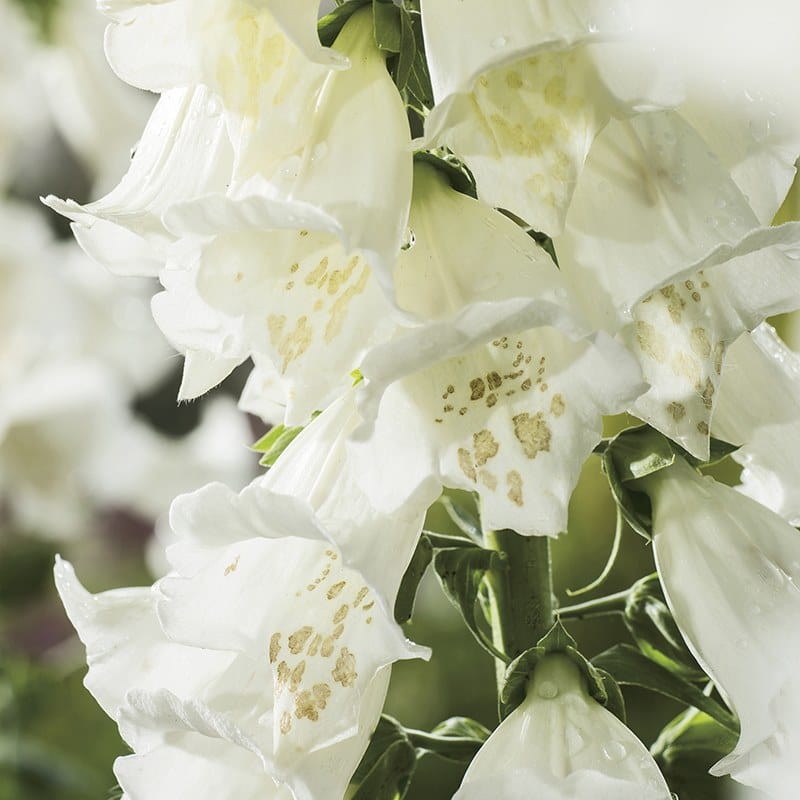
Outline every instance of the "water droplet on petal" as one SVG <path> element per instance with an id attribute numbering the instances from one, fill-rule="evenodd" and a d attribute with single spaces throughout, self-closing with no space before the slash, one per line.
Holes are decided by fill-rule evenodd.
<path id="1" fill-rule="evenodd" d="M 409 250 L 415 245 L 416 239 L 414 232 L 411 228 L 407 228 L 406 233 L 405 240 L 401 246 L 401 250 L 405 251 Z"/>
<path id="2" fill-rule="evenodd" d="M 769 119 L 754 120 L 756 119 L 750 121 L 749 126 L 750 132 L 753 138 L 757 142 L 762 142 L 769 137 L 771 129 L 771 124 Z"/>
<path id="3" fill-rule="evenodd" d="M 492 40 L 490 44 L 492 48 L 497 49 L 503 48 L 507 45 L 508 41 L 507 37 L 501 35 Z"/>
<path id="4" fill-rule="evenodd" d="M 558 685 L 550 681 L 543 681 L 537 688 L 537 694 L 544 699 L 553 699 L 557 697 L 559 693 Z"/>
<path id="5" fill-rule="evenodd" d="M 329 149 L 327 143 L 323 141 L 317 144 L 314 148 L 312 152 L 311 160 L 312 162 L 320 160 L 324 158 L 327 154 Z"/>
<path id="6" fill-rule="evenodd" d="M 599 30 L 599 26 L 595 18 L 590 18 L 587 22 L 587 28 L 590 33 L 597 33 Z"/>
<path id="7" fill-rule="evenodd" d="M 603 746 L 603 754 L 609 761 L 616 762 L 621 761 L 626 756 L 627 752 L 626 748 L 622 743 L 614 741 L 610 741 Z"/>
<path id="8" fill-rule="evenodd" d="M 582 735 L 578 731 L 573 728 L 569 728 L 566 733 L 566 742 L 567 751 L 570 757 L 576 756 L 585 747 L 585 741 Z"/>

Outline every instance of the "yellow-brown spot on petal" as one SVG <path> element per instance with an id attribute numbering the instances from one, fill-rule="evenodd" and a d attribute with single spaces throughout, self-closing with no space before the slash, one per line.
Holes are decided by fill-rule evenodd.
<path id="1" fill-rule="evenodd" d="M 706 329 L 698 326 L 692 329 L 690 337 L 690 341 L 691 347 L 695 354 L 703 358 L 709 357 L 711 353 L 711 346 Z"/>
<path id="2" fill-rule="evenodd" d="M 494 406 L 497 402 L 496 394 L 492 393 L 487 396 L 486 401 L 486 405 L 490 408 Z"/>
<path id="3" fill-rule="evenodd" d="M 224 576 L 227 576 L 236 571 L 241 557 L 237 555 L 232 563 L 226 567 L 224 571 Z"/>
<path id="4" fill-rule="evenodd" d="M 458 411 L 459 415 L 462 416 L 466 415 L 467 411 L 468 411 L 467 407 L 460 407 Z"/>
<path id="5" fill-rule="evenodd" d="M 564 412 L 566 407 L 563 396 L 559 393 L 556 393 L 551 400 L 550 408 L 551 414 L 558 419 Z"/>
<path id="6" fill-rule="evenodd" d="M 541 452 L 549 452 L 551 440 L 551 431 L 541 411 L 531 415 L 526 412 L 513 417 L 514 431 L 516 437 L 521 444 L 527 457 L 533 459 Z"/>
<path id="7" fill-rule="evenodd" d="M 491 491 L 495 490 L 497 486 L 497 478 L 493 473 L 486 469 L 481 469 L 478 475 L 480 482 Z"/>
<path id="8" fill-rule="evenodd" d="M 652 325 L 644 321 L 640 320 L 636 322 L 636 340 L 639 347 L 643 353 L 659 363 L 665 361 L 668 349 L 665 337 Z"/>
<path id="9" fill-rule="evenodd" d="M 677 422 L 681 420 L 686 414 L 686 408 L 682 403 L 674 401 L 665 406 L 667 413 Z"/>
<path id="10" fill-rule="evenodd" d="M 299 236 L 302 237 L 306 237 L 309 233 L 309 231 L 307 230 L 300 230 L 299 232 Z"/>
<path id="11" fill-rule="evenodd" d="M 335 682 L 339 683 L 344 687 L 350 687 L 354 685 L 358 676 L 356 669 L 356 659 L 354 654 L 350 652 L 347 647 L 342 647 L 334 668 L 331 674 Z"/>
<path id="12" fill-rule="evenodd" d="M 473 434 L 473 445 L 475 456 L 475 464 L 482 467 L 487 461 L 495 456 L 499 450 L 499 445 L 490 431 L 485 429 Z"/>
<path id="13" fill-rule="evenodd" d="M 291 729 L 292 724 L 292 720 L 291 716 L 289 712 L 283 712 L 280 719 L 279 727 L 281 734 L 285 735 L 289 733 Z"/>
<path id="14" fill-rule="evenodd" d="M 527 391 L 531 389 L 532 385 L 531 379 L 528 378 L 521 383 L 520 387 L 523 391 Z"/>
<path id="15" fill-rule="evenodd" d="M 505 79 L 507 85 L 510 89 L 515 90 L 521 88 L 523 85 L 523 80 L 517 72 L 512 70 L 506 74 Z"/>
<path id="16" fill-rule="evenodd" d="M 281 634 L 279 632 L 272 634 L 270 639 L 269 650 L 269 662 L 274 663 L 280 650 L 280 644 Z"/>
<path id="17" fill-rule="evenodd" d="M 476 378 L 470 381 L 471 396 L 470 397 L 471 400 L 478 400 L 484 397 L 485 389 L 485 384 L 482 378 Z"/>
<path id="18" fill-rule="evenodd" d="M 715 387 L 710 378 L 706 378 L 704 385 L 702 386 L 701 395 L 704 407 L 709 411 L 713 405 L 713 397 L 715 393 Z"/>
<path id="19" fill-rule="evenodd" d="M 363 293 L 371 275 L 368 265 L 364 265 L 358 279 L 343 292 L 331 306 L 329 319 L 325 331 L 325 341 L 329 343 L 341 332 L 347 313 L 350 304 L 355 297 Z"/>
<path id="20" fill-rule="evenodd" d="M 288 291 L 292 290 L 296 282 L 292 281 L 288 281 L 285 286 L 285 289 Z"/>
<path id="21" fill-rule="evenodd" d="M 304 660 L 298 663 L 290 673 L 289 688 L 290 692 L 296 692 L 301 684 L 306 667 L 306 663 Z"/>
<path id="22" fill-rule="evenodd" d="M 235 273 L 234 277 L 234 281 L 238 283 L 242 281 L 244 277 L 243 273 L 239 271 Z"/>
<path id="23" fill-rule="evenodd" d="M 333 623 L 337 624 L 343 621 L 346 617 L 349 611 L 349 604 L 343 604 L 336 612 L 333 617 Z"/>
<path id="24" fill-rule="evenodd" d="M 507 494 L 508 498 L 517 506 L 523 507 L 522 478 L 519 472 L 515 470 L 512 470 L 507 473 L 506 478 L 507 484 L 509 488 Z"/>
<path id="25" fill-rule="evenodd" d="M 331 636 L 334 640 L 336 640 L 341 637 L 341 636 L 344 631 L 345 625 L 341 624 L 337 624 L 332 633 Z"/>
<path id="26" fill-rule="evenodd" d="M 691 296 L 693 301 L 700 303 L 701 297 L 700 293 L 696 292 L 692 292 Z"/>
<path id="27" fill-rule="evenodd" d="M 290 273 L 294 274 L 295 273 L 299 270 L 299 263 L 295 262 L 290 267 Z"/>
<path id="28" fill-rule="evenodd" d="M 690 280 L 685 280 L 684 284 L 687 290 L 691 290 L 690 291 L 694 289 L 694 283 Z"/>
<path id="29" fill-rule="evenodd" d="M 327 270 L 329 262 L 329 257 L 323 257 L 315 268 L 305 276 L 304 281 L 307 285 L 319 284 L 319 289 L 327 276 Z"/>
<path id="30" fill-rule="evenodd" d="M 470 452 L 464 448 L 458 448 L 458 464 L 462 471 L 468 479 L 474 482 L 477 480 L 477 475 Z"/>
<path id="31" fill-rule="evenodd" d="M 312 657 L 316 655 L 319 650 L 320 646 L 322 642 L 322 637 L 320 634 L 316 634 L 310 643 L 307 650 L 307 654 Z"/>
<path id="32" fill-rule="evenodd" d="M 365 612 L 370 610 L 374 605 L 375 601 L 373 600 L 363 606 L 362 610 Z"/>
<path id="33" fill-rule="evenodd" d="M 367 587 L 362 587 L 358 592 L 353 602 L 353 607 L 357 608 L 365 598 L 369 591 Z"/>
<path id="34" fill-rule="evenodd" d="M 314 684 L 312 688 L 312 693 L 320 709 L 325 709 L 328 700 L 332 693 L 330 687 L 324 683 Z"/>
<path id="35" fill-rule="evenodd" d="M 674 355 L 670 362 L 670 367 L 673 373 L 677 376 L 686 378 L 691 384 L 698 384 L 700 377 L 700 365 L 696 358 L 685 353 L 679 352 Z"/>
<path id="36" fill-rule="evenodd" d="M 498 372 L 494 371 L 486 375 L 488 384 L 490 389 L 496 389 L 500 387 L 502 383 L 502 379 Z"/>
<path id="37" fill-rule="evenodd" d="M 307 625 L 300 628 L 289 636 L 288 640 L 288 644 L 290 652 L 295 655 L 299 654 L 312 634 L 313 634 L 313 627 Z"/>
<path id="38" fill-rule="evenodd" d="M 333 653 L 335 645 L 334 644 L 334 640 L 332 636 L 328 636 L 323 640 L 321 645 L 320 652 L 321 656 L 326 658 L 331 656 Z"/>
<path id="39" fill-rule="evenodd" d="M 285 661 L 281 661 L 277 666 L 276 671 L 275 684 L 276 684 L 275 688 L 276 692 L 280 692 L 287 685 L 290 675 L 290 670 L 287 663 Z"/>
<path id="40" fill-rule="evenodd" d="M 326 595 L 329 600 L 331 600 L 338 596 L 345 587 L 346 585 L 346 581 L 339 581 L 330 587 Z"/>
<path id="41" fill-rule="evenodd" d="M 319 711 L 325 708 L 330 693 L 329 689 L 327 694 L 321 690 L 317 690 L 318 685 L 328 687 L 324 684 L 317 684 L 310 690 L 305 690 L 295 695 L 295 717 L 298 719 L 308 719 L 313 722 L 319 721 Z"/>
<path id="42" fill-rule="evenodd" d="M 709 429 L 708 424 L 704 421 L 700 421 L 702 422 L 697 423 L 697 429 L 700 434 L 706 435 L 709 433 Z"/>

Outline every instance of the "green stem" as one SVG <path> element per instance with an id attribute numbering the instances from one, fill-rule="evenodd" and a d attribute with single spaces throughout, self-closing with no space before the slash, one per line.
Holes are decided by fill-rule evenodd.
<path id="1" fill-rule="evenodd" d="M 414 747 L 430 751 L 448 760 L 465 763 L 471 761 L 483 743 L 477 739 L 466 737 L 447 737 L 413 729 L 405 729 L 406 734 Z"/>
<path id="2" fill-rule="evenodd" d="M 565 619 L 582 619 L 590 617 L 623 613 L 630 593 L 630 588 L 614 594 L 558 609 L 558 616 Z"/>
<path id="3" fill-rule="evenodd" d="M 490 570 L 487 576 L 490 590 L 493 643 L 512 660 L 536 644 L 555 622 L 551 561 L 549 537 L 543 536 L 522 536 L 510 530 L 484 531 L 485 546 L 505 555 L 504 569 Z M 496 661 L 498 687 L 503 680 L 506 664 Z"/>

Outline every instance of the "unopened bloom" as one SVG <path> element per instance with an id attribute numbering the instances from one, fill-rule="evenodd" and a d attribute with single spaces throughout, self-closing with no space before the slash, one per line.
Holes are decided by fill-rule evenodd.
<path id="1" fill-rule="evenodd" d="M 526 800 L 532 796 L 540 800 L 670 800 L 670 792 L 653 759 L 646 748 L 624 724 L 590 696 L 578 667 L 566 656 L 551 653 L 539 662 L 530 681 L 527 697 L 496 729 L 472 761 L 453 800 L 485 800 L 488 796 L 501 800 Z"/>
<path id="2" fill-rule="evenodd" d="M 800 654 L 800 639 L 794 634 L 800 621 L 800 534 L 779 516 L 746 496 L 707 477 L 703 477 L 681 459 L 640 481 L 652 501 L 655 560 L 666 598 L 676 622 L 696 658 L 739 717 L 742 732 L 734 751 L 712 767 L 712 775 L 727 775 L 783 800 L 793 797 L 800 746 L 799 716 L 800 688 L 796 668 Z"/>

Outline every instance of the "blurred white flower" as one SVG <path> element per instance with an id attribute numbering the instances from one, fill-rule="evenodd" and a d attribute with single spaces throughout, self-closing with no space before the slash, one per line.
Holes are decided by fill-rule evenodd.
<path id="1" fill-rule="evenodd" d="M 800 622 L 800 533 L 776 514 L 744 495 L 707 477 L 703 477 L 680 458 L 675 464 L 640 481 L 652 501 L 655 560 L 666 598 L 676 622 L 692 652 L 739 717 L 742 732 L 734 751 L 711 768 L 714 775 L 730 774 L 736 780 L 766 792 L 778 800 L 788 800 L 795 795 L 796 764 L 800 755 L 800 684 L 795 666 L 800 658 L 800 639 L 794 634 Z"/>
<path id="2" fill-rule="evenodd" d="M 560 264 L 575 299 L 595 326 L 617 335 L 636 356 L 651 388 L 631 405 L 631 411 L 701 458 L 707 457 L 710 422 L 726 349 L 742 332 L 753 329 L 768 316 L 800 306 L 800 274 L 795 263 L 800 253 L 800 225 L 793 223 L 774 228 L 762 226 L 744 196 L 698 134 L 674 112 L 657 112 L 610 124 L 597 139 L 575 191 L 564 234 L 555 241 Z"/>
<path id="3" fill-rule="evenodd" d="M 525 800 L 534 796 L 539 800 L 669 800 L 671 793 L 647 749 L 621 721 L 590 697 L 578 667 L 565 656 L 551 653 L 538 663 L 531 679 L 526 699 L 495 730 L 472 761 L 453 800 L 485 800 L 488 796 L 500 800 Z"/>

